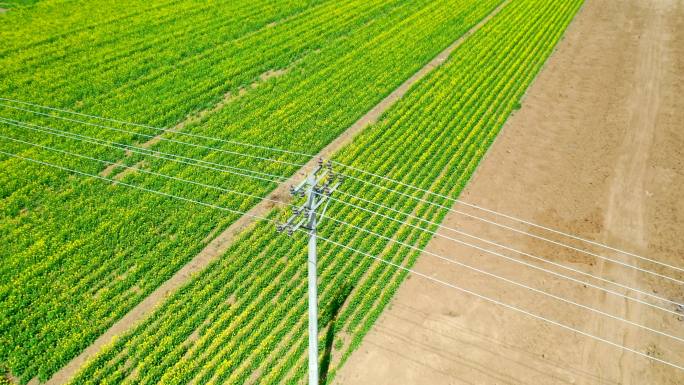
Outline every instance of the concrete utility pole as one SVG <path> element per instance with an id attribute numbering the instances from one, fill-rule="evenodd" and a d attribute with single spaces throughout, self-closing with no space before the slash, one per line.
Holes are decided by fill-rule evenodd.
<path id="1" fill-rule="evenodd" d="M 323 206 L 319 217 L 323 217 L 329 203 L 329 197 L 341 184 L 343 177 L 334 173 L 331 161 L 325 164 L 321 158 L 316 169 L 303 181 L 295 187 L 291 187 L 290 191 L 293 196 L 306 197 L 306 202 L 301 206 L 294 208 L 292 216 L 284 223 L 277 225 L 277 230 L 281 232 L 286 231 L 290 236 L 300 228 L 308 230 L 309 236 L 307 269 L 308 267 L 308 301 L 309 309 L 308 313 L 309 337 L 309 385 L 319 385 L 318 352 L 318 323 L 317 300 L 317 263 L 316 242 L 317 210 Z"/>

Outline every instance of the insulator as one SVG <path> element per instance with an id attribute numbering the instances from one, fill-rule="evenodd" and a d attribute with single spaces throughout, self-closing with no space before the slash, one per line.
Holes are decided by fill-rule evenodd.
<path id="1" fill-rule="evenodd" d="M 292 236 L 294 232 L 294 231 L 292 227 L 288 227 L 287 232 L 288 236 Z"/>
<path id="2" fill-rule="evenodd" d="M 323 158 L 319 158 L 318 161 L 319 166 L 322 166 L 324 161 Z"/>
<path id="3" fill-rule="evenodd" d="M 294 196 L 295 194 L 296 196 L 296 191 L 294 187 L 295 186 L 290 186 L 290 194 Z"/>
<path id="4" fill-rule="evenodd" d="M 284 225 L 280 224 L 277 224 L 276 227 L 277 232 L 281 233 L 284 229 Z"/>

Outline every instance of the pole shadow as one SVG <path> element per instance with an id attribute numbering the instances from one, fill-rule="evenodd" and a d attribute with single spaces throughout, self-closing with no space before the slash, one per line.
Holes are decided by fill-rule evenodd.
<path id="1" fill-rule="evenodd" d="M 327 313 L 328 313 L 328 327 L 325 339 L 325 347 L 319 370 L 320 384 L 327 384 L 331 361 L 332 361 L 332 351 L 335 335 L 337 317 L 340 311 L 350 294 L 354 286 L 346 282 L 337 293 L 329 305 Z"/>

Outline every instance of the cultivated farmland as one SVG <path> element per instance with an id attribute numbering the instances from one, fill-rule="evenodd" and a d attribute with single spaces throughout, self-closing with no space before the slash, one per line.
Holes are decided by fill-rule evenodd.
<path id="1" fill-rule="evenodd" d="M 214 382 L 243 383 L 258 372 L 260 383 L 297 383 L 305 376 L 306 288 L 300 269 L 306 258 L 304 241 L 286 242 L 276 236 L 272 224 L 262 223 L 252 230 L 202 276 L 194 280 L 144 324 L 103 352 L 73 383 L 95 383 L 124 380 L 134 371 L 139 382 L 184 383 L 192 379 L 199 383 Z M 413 90 L 376 125 L 370 127 L 351 145 L 343 149 L 336 159 L 354 166 L 367 165 L 369 170 L 385 174 L 389 168 L 395 168 L 390 175 L 404 181 L 421 180 L 418 186 L 442 193 L 458 194 L 491 140 L 543 62 L 581 2 L 569 3 L 559 9 L 553 1 L 540 8 L 535 0 L 508 6 L 452 54 L 454 58 Z M 342 353 L 339 364 L 350 354 L 381 312 L 406 274 L 332 244 L 321 255 L 321 326 L 334 329 L 321 332 L 320 345 L 337 344 Z M 430 237 L 414 228 L 335 202 L 330 207 L 336 219 L 357 225 L 410 245 L 423 246 Z M 375 240 L 352 228 L 343 229 L 333 223 L 321 230 L 321 235 L 371 254 L 380 255 L 398 264 L 412 265 L 418 253 L 410 248 L 392 244 L 381 238 Z M 350 184 L 360 197 L 432 220 L 439 220 L 446 211 L 351 180 Z M 402 221 L 407 218 L 388 211 L 387 216 Z M 418 154 L 451 154 L 441 158 Z M 345 307 L 337 310 L 341 300 L 345 300 Z M 490 63 L 483 68 L 475 63 Z"/>
<path id="2" fill-rule="evenodd" d="M 65 105 L 81 103 L 85 106 L 107 99 L 109 116 L 163 125 L 207 103 L 216 103 L 229 92 L 239 95 L 241 82 L 248 92 L 187 132 L 230 137 L 233 132 L 256 143 L 306 151 L 317 150 L 444 47 L 490 11 L 496 2 L 456 2 L 450 4 L 349 2 L 353 17 L 335 16 L 323 5 L 307 4 L 313 9 L 269 28 L 282 14 L 260 21 L 258 32 L 240 30 L 238 39 L 230 40 L 237 54 L 208 44 L 207 60 L 191 54 L 187 59 L 142 50 L 146 63 L 152 58 L 162 61 L 144 74 L 132 74 L 118 65 L 104 63 L 101 71 L 123 71 L 121 85 L 103 84 L 114 97 L 98 94 L 93 102 L 88 101 L 89 88 L 99 86 L 92 78 L 71 82 L 60 81 L 68 68 L 50 66 L 43 45 L 35 48 L 44 66 L 27 74 L 22 60 L 4 67 L 11 82 L 2 88 L 63 94 Z M 15 373 L 47 378 L 200 250 L 210 232 L 220 230 L 238 217 L 182 204 L 145 195 L 121 195 L 115 187 L 107 194 L 100 183 L 82 179 L 71 180 L 38 167 L 26 169 L 21 161 L 2 175 L 4 206 L 13 220 L 3 221 L 3 234 L 14 239 L 2 253 L 8 257 L 2 272 L 16 278 L 2 288 L 7 297 L 15 299 L 3 307 L 3 337 L 9 340 L 2 353 Z M 186 165 L 148 157 L 145 161 L 151 168 L 259 195 L 271 190 L 274 183 L 210 170 L 206 173 Z M 297 169 L 284 164 L 256 160 L 167 141 L 158 141 L 153 150 L 287 176 Z M 10 119 L 20 118 L 38 124 L 110 142 L 142 147 L 159 132 L 139 129 L 132 133 L 58 122 L 5 107 Z M 140 150 L 130 150 L 132 156 L 125 158 L 126 150 L 69 140 L 42 132 L 10 125 L 5 128 L 11 135 L 65 149 L 79 150 L 92 157 L 135 164 L 141 161 Z M 140 185 L 245 210 L 256 201 L 191 187 L 147 176 L 127 175 L 131 182 L 142 181 Z M 259 38 L 273 41 L 282 28 L 281 40 L 293 45 L 298 42 L 314 56 L 297 62 L 291 72 L 265 80 L 262 86 L 250 88 L 264 74 L 300 60 L 294 47 L 280 51 L 264 50 Z M 44 160 L 93 173 L 103 172 L 103 164 L 40 151 Z M 124 115 L 116 112 L 121 107 L 120 96 L 149 116 L 159 112 L 158 118 L 144 119 L 130 108 Z M 240 75 L 228 79 L 211 73 L 215 59 Z M 313 23 L 326 32 L 311 40 L 299 31 L 311 31 Z M 9 142 L 10 151 L 37 151 Z M 433 12 L 443 16 L 425 21 L 420 12 Z M 103 45 L 102 61 L 110 61 L 110 46 Z M 315 41 L 327 35 L 331 40 L 326 48 Z M 339 90 L 340 79 L 359 77 Z M 326 4 L 339 12 L 346 10 L 341 3 Z M 245 56 L 259 62 L 257 67 L 238 55 L 243 50 Z M 255 12 L 255 4 L 241 6 L 244 12 Z M 117 64 L 130 63 L 131 55 L 121 57 Z M 38 78 L 35 89 L 21 86 Z M 139 17 L 142 29 L 149 28 L 144 15 Z M 355 29 L 337 21 L 357 21 Z M 213 88 L 219 99 L 212 102 L 208 93 Z M 299 9 L 291 5 L 283 7 L 290 13 Z M 119 76 L 114 74 L 104 77 L 108 83 Z M 461 13 L 442 11 L 455 6 Z M 18 94 L 18 98 L 37 99 L 30 95 Z M 368 15 L 357 7 L 370 7 Z M 374 82 L 365 79 L 375 71 Z M 33 339 L 42 330 L 46 337 Z M 138 38 L 145 44 L 147 33 Z M 410 44 L 412 38 L 424 44 Z M 179 105 L 192 102 L 185 110 Z M 31 177 L 20 179 L 17 172 Z M 116 231 L 117 237 L 103 236 Z M 355 70 L 354 62 L 365 70 Z M 16 215 L 25 209 L 29 215 Z M 235 22 L 230 27 L 245 27 Z"/>
<path id="3" fill-rule="evenodd" d="M 283 222 L 292 212 L 286 186 L 304 177 L 324 147 L 333 168 L 346 176 L 320 220 L 318 260 L 319 356 L 321 383 L 332 383 L 391 301 L 420 256 L 510 115 L 522 106 L 522 99 L 584 2 L 580 0 L 329 1 L 315 0 L 205 2 L 184 0 L 178 1 L 67 2 L 54 0 L 27 5 L 7 4 L 0 31 L 7 42 L 0 49 L 0 241 L 4 246 L 0 251 L 0 363 L 13 381 L 62 384 L 219 384 L 302 384 L 307 376 L 307 239 L 304 232 L 278 233 L 273 222 Z M 446 60 L 421 78 L 413 76 L 444 51 Z M 403 84 L 412 86 L 399 98 L 386 97 Z M 376 121 L 365 116 L 375 108 L 384 111 Z"/>

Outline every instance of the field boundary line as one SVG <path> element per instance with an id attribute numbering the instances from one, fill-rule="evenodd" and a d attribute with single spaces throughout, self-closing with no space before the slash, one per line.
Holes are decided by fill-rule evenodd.
<path id="1" fill-rule="evenodd" d="M 284 201 L 281 205 L 267 200 L 262 200 L 224 230 L 170 278 L 159 286 L 102 334 L 91 344 L 52 376 L 45 385 L 60 385 L 67 384 L 87 361 L 92 358 L 115 337 L 123 334 L 132 329 L 147 316 L 151 314 L 173 292 L 189 282 L 193 275 L 203 270 L 226 251 L 246 228 L 255 223 L 255 216 L 264 216 L 275 207 L 279 207 L 290 201 L 289 186 L 295 184 L 307 175 L 307 171 L 315 167 L 319 158 L 327 158 L 351 142 L 366 127 L 377 122 L 381 115 L 390 108 L 407 93 L 412 86 L 447 61 L 453 51 L 503 9 L 512 0 L 505 0 L 479 22 L 453 42 L 383 99 L 307 162 L 295 173 L 265 197 L 269 199 Z M 28 385 L 39 385 L 36 377 Z"/>

